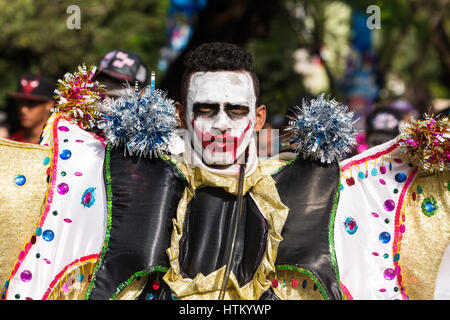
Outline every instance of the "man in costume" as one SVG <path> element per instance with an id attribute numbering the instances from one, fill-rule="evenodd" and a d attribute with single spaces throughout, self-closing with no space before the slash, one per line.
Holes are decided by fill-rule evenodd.
<path id="1" fill-rule="evenodd" d="M 100 140 L 63 118 L 54 121 L 50 143 L 54 145 L 49 192 L 53 191 L 52 202 L 46 204 L 37 233 L 9 276 L 7 299 L 17 296 L 34 298 L 73 298 L 76 287 L 88 283 L 86 298 L 95 299 L 125 298 L 130 299 L 218 299 L 221 291 L 224 299 L 253 299 L 298 298 L 341 299 L 333 249 L 330 245 L 330 221 L 338 189 L 339 169 L 337 163 L 327 164 L 301 159 L 257 161 L 254 133 L 264 125 L 266 107 L 258 105 L 258 80 L 252 69 L 250 54 L 235 45 L 216 43 L 202 46 L 192 53 L 187 61 L 187 72 L 184 78 L 185 100 L 177 104 L 181 118 L 192 136 L 185 145 L 185 150 L 155 158 L 124 155 L 123 149 L 108 147 L 102 150 Z M 105 159 L 105 183 L 89 168 L 98 168 L 101 157 Z M 25 294 L 35 280 L 50 284 Z M 64 231 L 71 227 L 72 244 L 68 245 Z M 37 253 L 51 263 L 36 261 Z M 229 260 L 231 243 L 234 248 L 231 264 Z M 85 230 L 77 226 L 76 221 L 82 222 Z M 49 274 L 45 276 L 42 268 L 48 268 Z M 79 230 L 79 240 L 72 237 Z M 58 260 L 66 260 L 57 268 Z M 238 201 L 243 209 L 237 211 Z M 240 223 L 235 223 L 238 214 Z"/>
<path id="2" fill-rule="evenodd" d="M 9 299 L 311 299 L 371 298 L 376 299 L 406 298 L 406 286 L 418 290 L 429 283 L 425 281 L 409 282 L 402 276 L 417 266 L 410 249 L 404 258 L 405 264 L 399 269 L 399 244 L 403 234 L 402 248 L 407 247 L 404 221 L 408 221 L 406 194 L 421 202 L 428 215 L 448 219 L 448 194 L 439 199 L 414 195 L 411 185 L 418 165 L 408 163 L 419 156 L 399 138 L 382 147 L 338 165 L 337 160 L 355 144 L 351 118 L 344 106 L 320 96 L 297 110 L 288 132 L 299 153 L 280 154 L 277 159 L 257 160 L 253 133 L 264 125 L 264 107 L 258 104 L 258 83 L 251 66 L 251 57 L 245 50 L 230 44 L 215 43 L 202 45 L 188 56 L 183 88 L 185 100 L 177 103 L 179 118 L 188 134 L 182 150 L 171 144 L 177 121 L 174 105 L 160 91 L 149 88 L 135 93 L 128 91 L 112 104 L 116 108 L 102 120 L 105 140 L 82 129 L 97 115 L 82 105 L 97 100 L 92 69 L 82 68 L 75 75 L 68 75 L 58 89 L 64 99 L 60 99 L 54 121 L 48 124 L 43 136 L 51 147 L 35 149 L 36 157 L 25 169 L 15 165 L 1 181 L 2 190 L 12 190 L 6 197 L 14 203 L 9 209 L 14 217 L 13 205 L 19 203 L 16 192 L 33 193 L 36 206 L 26 212 L 37 212 L 38 219 L 15 258 L 2 297 Z M 448 119 L 416 125 L 405 141 L 425 142 L 412 134 L 421 130 L 433 133 L 439 143 L 433 150 L 439 168 L 448 144 Z M 437 272 L 443 250 L 439 250 L 430 264 L 433 268 L 431 280 L 442 291 L 441 283 L 445 273 Z M 446 180 L 447 171 L 442 175 L 431 174 L 429 181 L 420 182 L 422 191 L 429 188 L 436 179 Z M 2 145 L 2 149 L 17 154 L 24 145 Z M 70 93 L 82 91 L 85 99 L 72 104 Z M 392 245 L 393 254 L 385 258 L 386 245 Z M 416 228 L 410 235 L 419 237 L 424 233 Z M 443 248 L 449 243 L 446 239 L 438 244 Z M 443 213 L 437 216 L 437 201 Z M 402 148 L 411 153 L 398 155 Z M 444 185 L 437 183 L 438 195 Z M 394 212 L 394 217 L 380 217 Z M 378 225 L 370 224 L 371 217 Z M 24 228 L 24 223 L 13 226 Z M 90 85 L 78 85 L 84 81 Z"/>

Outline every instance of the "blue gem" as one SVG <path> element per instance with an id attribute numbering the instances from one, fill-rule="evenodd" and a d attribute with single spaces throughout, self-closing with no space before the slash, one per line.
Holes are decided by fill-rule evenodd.
<path id="1" fill-rule="evenodd" d="M 146 296 L 146 300 L 155 300 L 155 296 L 151 293 L 150 293 Z"/>
<path id="2" fill-rule="evenodd" d="M 364 179 L 365 177 L 365 176 L 364 172 L 360 171 L 359 173 L 358 171 L 358 176 L 360 179 Z"/>
<path id="3" fill-rule="evenodd" d="M 48 165 L 50 161 L 50 158 L 48 157 L 46 157 L 43 162 L 44 165 Z"/>
<path id="4" fill-rule="evenodd" d="M 303 280 L 302 284 L 302 288 L 305 289 L 307 285 L 307 281 L 305 280 Z"/>
<path id="5" fill-rule="evenodd" d="M 405 182 L 407 177 L 405 173 L 397 173 L 395 176 L 395 180 L 400 183 L 401 183 Z"/>
<path id="6" fill-rule="evenodd" d="M 48 229 L 43 232 L 42 236 L 45 241 L 52 241 L 54 238 L 54 233 L 53 231 Z"/>
<path id="7" fill-rule="evenodd" d="M 372 176 L 376 176 L 378 172 L 379 171 L 375 168 L 374 167 L 371 171 Z"/>
<path id="8" fill-rule="evenodd" d="M 86 207 L 90 208 L 94 203 L 96 199 L 95 187 L 91 187 L 87 189 L 86 189 L 81 198 L 81 204 L 85 207 Z"/>
<path id="9" fill-rule="evenodd" d="M 61 152 L 60 157 L 61 159 L 66 160 L 70 158 L 71 156 L 72 155 L 70 150 L 66 149 L 65 149 Z"/>
<path id="10" fill-rule="evenodd" d="M 342 184 L 340 184 L 340 190 L 342 191 L 344 188 Z"/>
<path id="11" fill-rule="evenodd" d="M 80 274 L 78 278 L 78 281 L 81 282 L 84 280 L 84 275 L 82 274 Z"/>
<path id="12" fill-rule="evenodd" d="M 39 236 L 42 234 L 42 230 L 41 227 L 37 227 L 36 231 L 36 235 Z"/>
<path id="13" fill-rule="evenodd" d="M 26 177 L 23 175 L 17 175 L 14 179 L 15 184 L 19 186 L 23 186 L 26 182 Z"/>
<path id="14" fill-rule="evenodd" d="M 6 281 L 4 287 L 4 289 L 8 289 L 9 285 L 9 281 Z"/>
<path id="15" fill-rule="evenodd" d="M 382 232 L 379 236 L 379 240 L 383 243 L 388 243 L 390 241 L 391 237 L 389 233 L 387 232 Z"/>
<path id="16" fill-rule="evenodd" d="M 427 212 L 431 212 L 435 210 L 435 207 L 433 203 L 432 202 L 428 202 L 425 204 L 425 208 Z"/>

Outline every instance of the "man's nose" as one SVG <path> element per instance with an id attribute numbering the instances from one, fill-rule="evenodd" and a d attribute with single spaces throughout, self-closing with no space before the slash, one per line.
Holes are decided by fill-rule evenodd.
<path id="1" fill-rule="evenodd" d="M 213 128 L 221 131 L 222 132 L 226 132 L 229 128 L 230 120 L 226 113 L 222 110 L 221 109 L 214 119 Z"/>

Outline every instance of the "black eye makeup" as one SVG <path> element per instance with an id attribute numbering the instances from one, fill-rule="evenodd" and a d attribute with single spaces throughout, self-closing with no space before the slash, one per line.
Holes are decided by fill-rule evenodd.
<path id="1" fill-rule="evenodd" d="M 225 107 L 225 111 L 228 115 L 230 118 L 234 119 L 244 117 L 248 115 L 249 113 L 249 108 L 248 106 L 240 105 L 226 104 Z"/>
<path id="2" fill-rule="evenodd" d="M 218 104 L 204 103 L 200 103 L 196 102 L 193 106 L 194 118 L 197 118 L 198 116 L 203 117 L 210 117 L 215 115 L 219 112 L 220 108 L 220 105 Z"/>

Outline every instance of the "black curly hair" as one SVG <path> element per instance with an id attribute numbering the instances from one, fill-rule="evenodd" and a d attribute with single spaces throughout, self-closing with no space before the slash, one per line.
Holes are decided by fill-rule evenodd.
<path id="1" fill-rule="evenodd" d="M 243 48 L 234 44 L 221 42 L 212 42 L 208 43 L 204 43 L 186 55 L 185 61 L 185 71 L 184 71 L 181 83 L 181 95 L 182 103 L 186 104 L 187 90 L 191 74 L 197 72 L 220 71 L 245 71 L 249 72 L 253 80 L 254 87 L 257 100 L 257 107 L 259 100 L 259 80 L 253 69 L 253 58 L 251 54 Z"/>

